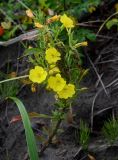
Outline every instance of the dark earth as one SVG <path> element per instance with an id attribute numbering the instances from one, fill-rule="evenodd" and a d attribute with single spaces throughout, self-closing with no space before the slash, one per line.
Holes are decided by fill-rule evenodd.
<path id="1" fill-rule="evenodd" d="M 101 132 L 104 122 L 113 116 L 118 117 L 118 33 L 114 26 L 111 30 L 103 29 L 100 33 L 101 37 L 98 36 L 96 42 L 90 42 L 88 47 L 84 49 L 84 67 L 90 69 L 88 75 L 86 76 L 81 84 L 82 87 L 88 87 L 87 91 L 80 94 L 73 104 L 73 108 L 74 122 L 70 124 L 64 121 L 61 125 L 63 132 L 59 136 L 60 144 L 51 144 L 44 153 L 40 159 L 43 160 L 108 160 L 118 160 L 118 140 L 114 145 L 110 146 L 105 140 Z M 26 160 L 27 149 L 25 137 L 24 130 L 22 122 L 10 123 L 10 121 L 14 116 L 19 115 L 17 107 L 12 103 L 8 101 L 0 102 L 0 160 Z M 53 95 L 42 88 L 39 88 L 38 92 L 32 93 L 29 86 L 24 86 L 18 94 L 18 96 L 24 104 L 28 112 L 35 112 L 47 114 L 50 114 L 52 109 L 53 109 L 54 99 Z M 18 62 L 17 57 L 19 57 L 23 51 L 22 46 L 20 43 L 6 47 L 0 47 L 0 70 L 6 70 L 6 65 L 8 64 L 8 60 L 16 69 L 16 62 L 19 63 L 19 72 L 23 68 L 27 68 L 26 64 Z M 91 130 L 88 152 L 83 151 L 80 146 L 77 142 L 76 132 L 79 128 L 80 119 L 83 119 L 90 126 Z M 38 118 L 36 119 L 32 119 L 32 124 L 37 122 L 42 120 Z M 91 15 L 93 20 L 97 18 L 93 15 Z M 104 19 L 109 16 L 106 12 Z M 43 123 L 47 123 L 45 119 Z M 104 6 L 104 11 L 106 9 Z M 40 144 L 37 145 L 40 147 Z"/>

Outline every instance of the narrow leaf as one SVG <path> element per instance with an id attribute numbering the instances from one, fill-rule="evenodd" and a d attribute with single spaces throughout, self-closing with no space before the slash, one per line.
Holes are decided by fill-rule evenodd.
<path id="1" fill-rule="evenodd" d="M 28 149 L 30 160 L 39 160 L 37 149 L 35 138 L 35 137 L 32 130 L 29 118 L 25 108 L 23 104 L 18 98 L 14 97 L 8 97 L 11 99 L 15 102 L 20 112 L 22 119 L 25 130 L 26 139 L 27 143 Z"/>

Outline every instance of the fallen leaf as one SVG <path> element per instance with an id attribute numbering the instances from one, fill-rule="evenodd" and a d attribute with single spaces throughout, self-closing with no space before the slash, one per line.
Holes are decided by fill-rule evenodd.
<path id="1" fill-rule="evenodd" d="M 30 112 L 32 113 L 28 113 L 29 118 L 38 118 L 36 117 L 41 118 L 52 118 L 49 116 L 44 114 L 40 114 L 35 112 Z M 22 119 L 20 115 L 16 115 L 18 116 L 14 116 L 11 120 L 10 123 L 14 123 L 18 121 L 22 121 L 20 120 Z"/>

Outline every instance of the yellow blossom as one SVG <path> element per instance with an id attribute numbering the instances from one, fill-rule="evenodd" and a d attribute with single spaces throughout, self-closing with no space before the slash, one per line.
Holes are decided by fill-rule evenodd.
<path id="1" fill-rule="evenodd" d="M 51 68 L 49 71 L 49 75 L 53 75 L 59 73 L 60 73 L 60 72 L 59 68 L 55 66 L 56 67 Z"/>
<path id="2" fill-rule="evenodd" d="M 57 92 L 59 98 L 67 99 L 71 97 L 75 94 L 75 86 L 72 84 L 68 84 L 66 85 L 65 85 L 63 89 L 61 91 Z"/>
<path id="3" fill-rule="evenodd" d="M 86 41 L 78 43 L 75 45 L 75 48 L 77 48 L 81 46 L 88 46 L 88 42 Z"/>
<path id="4" fill-rule="evenodd" d="M 66 84 L 66 81 L 62 78 L 60 74 L 56 74 L 56 76 L 50 76 L 48 80 L 48 87 L 53 90 L 53 91 L 58 92 L 62 90 Z"/>
<path id="5" fill-rule="evenodd" d="M 31 9 L 27 9 L 29 10 L 26 10 L 26 15 L 31 18 L 35 18 L 34 17 L 33 13 Z"/>
<path id="6" fill-rule="evenodd" d="M 86 41 L 82 42 L 81 41 L 81 46 L 88 46 L 88 42 Z"/>
<path id="7" fill-rule="evenodd" d="M 61 56 L 60 52 L 59 52 L 53 47 L 52 47 L 46 50 L 46 54 L 45 58 L 49 64 L 51 64 L 55 63 L 62 58 L 59 57 Z"/>
<path id="8" fill-rule="evenodd" d="M 55 21 L 59 20 L 60 16 L 61 15 L 56 15 L 48 19 L 47 20 L 47 24 L 51 23 Z"/>
<path id="9" fill-rule="evenodd" d="M 65 14 L 61 16 L 60 20 L 61 22 L 64 26 L 64 27 L 69 28 L 73 28 L 74 26 L 74 21 Z"/>
<path id="10" fill-rule="evenodd" d="M 92 7 L 89 7 L 88 12 L 90 13 L 92 13 L 97 10 L 96 9 L 94 6 L 90 6 Z"/>
<path id="11" fill-rule="evenodd" d="M 37 83 L 41 83 L 45 80 L 47 76 L 47 72 L 41 67 L 39 66 L 35 66 L 35 68 L 30 70 L 29 74 L 29 78 L 32 82 Z"/>
<path id="12" fill-rule="evenodd" d="M 44 27 L 43 25 L 38 22 L 34 22 L 35 27 L 36 27 L 40 29 Z"/>

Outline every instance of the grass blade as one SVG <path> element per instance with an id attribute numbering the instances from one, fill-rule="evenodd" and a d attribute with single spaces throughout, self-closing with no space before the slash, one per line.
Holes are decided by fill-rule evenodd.
<path id="1" fill-rule="evenodd" d="M 20 112 L 22 119 L 25 130 L 26 139 L 28 148 L 28 152 L 29 154 L 30 160 L 39 160 L 37 149 L 35 138 L 32 130 L 29 118 L 25 108 L 23 104 L 18 98 L 14 97 L 8 97 L 11 99 L 15 102 Z"/>

